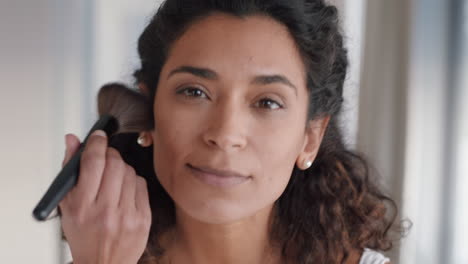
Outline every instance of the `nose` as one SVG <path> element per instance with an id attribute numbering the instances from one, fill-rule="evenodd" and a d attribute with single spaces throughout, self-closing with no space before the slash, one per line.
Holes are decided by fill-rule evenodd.
<path id="1" fill-rule="evenodd" d="M 246 126 L 245 118 L 240 110 L 233 107 L 226 106 L 224 107 L 220 107 L 213 109 L 212 114 L 208 121 L 207 129 L 203 132 L 203 141 L 209 146 L 218 148 L 224 151 L 231 151 L 245 148 L 247 143 L 246 134 L 247 127 Z"/>

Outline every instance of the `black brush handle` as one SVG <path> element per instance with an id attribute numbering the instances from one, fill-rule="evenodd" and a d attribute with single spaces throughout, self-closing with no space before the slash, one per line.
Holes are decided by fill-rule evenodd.
<path id="1" fill-rule="evenodd" d="M 40 221 L 44 221 L 49 215 L 58 205 L 68 192 L 75 186 L 78 179 L 81 156 L 89 136 L 96 130 L 103 130 L 109 137 L 118 130 L 119 125 L 116 119 L 109 115 L 103 115 L 93 126 L 78 150 L 66 164 L 58 174 L 47 191 L 34 209 L 33 214 L 34 218 Z"/>

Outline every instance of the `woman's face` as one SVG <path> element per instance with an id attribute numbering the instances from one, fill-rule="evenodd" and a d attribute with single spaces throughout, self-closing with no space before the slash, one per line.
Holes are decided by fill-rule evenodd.
<path id="1" fill-rule="evenodd" d="M 180 210 L 198 220 L 211 223 L 227 223 L 251 216 L 274 203 L 283 192 L 291 176 L 295 163 L 303 152 L 307 141 L 307 135 L 305 127 L 307 103 L 305 70 L 295 43 L 285 27 L 269 18 L 261 16 L 253 16 L 243 19 L 221 14 L 214 14 L 195 23 L 173 45 L 160 77 L 154 107 L 156 129 L 152 132 L 155 171 L 160 182 L 173 199 Z M 223 174 L 215 170 L 243 175 L 239 178 L 226 175 L 219 177 L 212 174 Z"/>

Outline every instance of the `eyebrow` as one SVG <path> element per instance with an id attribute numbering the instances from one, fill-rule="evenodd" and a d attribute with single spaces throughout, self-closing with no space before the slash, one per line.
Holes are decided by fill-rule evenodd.
<path id="1" fill-rule="evenodd" d="M 169 78 L 173 75 L 179 73 L 187 73 L 209 80 L 219 80 L 219 75 L 214 71 L 210 69 L 191 66 L 185 66 L 181 66 L 175 69 L 170 72 L 167 78 Z M 254 78 L 252 82 L 253 84 L 257 84 L 266 85 L 273 83 L 280 83 L 285 85 L 293 89 L 297 97 L 297 87 L 283 75 L 277 74 L 271 75 L 259 75 Z"/>

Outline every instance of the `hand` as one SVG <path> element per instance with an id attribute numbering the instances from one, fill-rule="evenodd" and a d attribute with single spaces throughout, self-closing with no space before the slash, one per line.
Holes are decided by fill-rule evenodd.
<path id="1" fill-rule="evenodd" d="M 145 179 L 137 175 L 132 167 L 125 163 L 117 150 L 108 146 L 107 139 L 102 130 L 90 136 L 81 157 L 80 172 L 77 184 L 64 198 L 59 205 L 62 214 L 61 221 L 64 234 L 69 244 L 74 263 L 111 264 L 121 264 L 137 263 L 144 251 L 148 238 L 151 221 L 151 214 L 146 183 Z M 77 150 L 80 144 L 79 139 L 75 136 L 70 134 L 65 136 L 66 146 L 66 152 L 62 166 L 70 159 Z"/>

